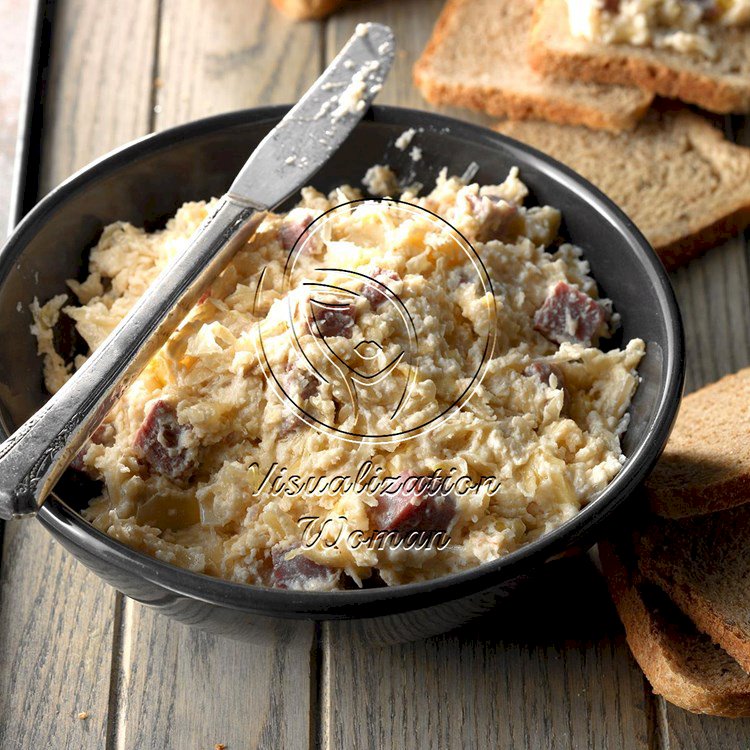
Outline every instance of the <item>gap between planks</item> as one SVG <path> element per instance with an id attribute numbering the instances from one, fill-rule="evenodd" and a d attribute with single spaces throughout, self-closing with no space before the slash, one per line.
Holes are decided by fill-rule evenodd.
<path id="1" fill-rule="evenodd" d="M 170 23 L 164 28 L 157 26 L 154 39 L 154 57 L 150 72 L 147 129 L 164 126 L 235 106 L 248 106 L 253 103 L 254 96 L 261 95 L 263 100 L 290 101 L 294 96 L 293 90 L 268 71 L 258 72 L 262 85 L 260 92 L 246 82 L 247 64 L 241 61 L 251 59 L 247 46 L 235 51 L 235 57 L 223 55 L 215 50 L 211 51 L 214 62 L 213 67 L 201 67 L 196 61 L 172 60 L 171 64 L 176 71 L 182 71 L 181 61 L 186 67 L 193 66 L 190 75 L 193 88 L 186 94 L 181 81 L 166 81 L 163 88 L 155 87 L 155 71 L 159 76 L 163 62 L 156 57 L 163 52 L 161 42 L 164 35 L 177 34 L 181 25 Z M 223 638 L 218 645 L 211 639 L 195 633 L 186 634 L 181 626 L 169 622 L 133 602 L 114 602 L 112 610 L 112 637 L 111 666 L 116 664 L 118 669 L 110 672 L 110 686 L 108 697 L 110 705 L 122 698 L 124 685 L 134 687 L 132 670 L 120 669 L 127 658 L 129 664 L 134 660 L 138 642 L 153 646 L 152 657 L 161 658 L 160 646 L 169 645 L 176 660 L 181 649 L 196 648 L 203 656 L 210 655 L 216 649 L 237 657 L 253 657 L 252 649 L 224 645 Z M 421 673 L 429 679 L 433 675 L 431 662 L 442 657 L 451 658 L 456 652 L 467 658 L 463 665 L 456 665 L 441 674 L 449 678 L 457 675 L 465 679 L 476 679 L 482 674 L 478 670 L 489 653 L 481 635 L 487 623 L 470 627 L 461 634 L 454 634 L 423 643 L 397 647 L 379 652 L 385 663 L 388 652 L 388 664 L 393 667 L 393 672 L 386 671 L 378 675 L 386 681 L 385 688 L 389 697 L 396 700 L 408 698 L 410 692 L 429 689 L 428 683 L 414 685 L 398 682 L 395 686 L 386 682 L 402 677 L 395 671 L 413 668 L 413 674 Z M 434 16 L 429 14 L 442 3 L 431 0 L 409 6 L 403 2 L 381 7 L 379 3 L 364 2 L 327 23 L 317 35 L 317 57 L 331 52 L 331 45 L 337 38 L 337 29 L 343 29 L 346 24 L 353 25 L 351 13 L 360 12 L 367 16 L 391 21 L 408 42 L 411 51 L 418 52 L 424 42 L 415 38 L 421 34 L 425 37 L 426 23 L 431 27 Z M 682 297 L 704 302 L 716 290 L 729 291 L 736 300 L 737 289 L 747 282 L 747 253 L 744 243 L 736 243 L 727 249 L 717 251 L 718 260 L 699 261 L 695 268 L 687 269 L 677 282 Z M 306 738 L 307 744 L 330 742 L 332 735 L 323 733 L 323 722 L 318 720 L 320 713 L 330 708 L 332 699 L 341 687 L 331 669 L 333 665 L 327 656 L 332 650 L 326 644 L 328 626 L 319 626 L 316 639 L 310 641 L 307 656 L 301 660 L 310 675 L 308 703 L 309 707 Z M 47 184 L 51 184 L 77 166 L 96 155 L 95 151 L 107 139 L 114 140 L 113 146 L 141 133 L 124 134 L 123 127 L 127 127 L 127 122 L 106 108 L 110 105 L 105 89 L 104 115 L 100 105 L 97 114 L 97 124 L 104 127 L 106 133 L 103 140 L 100 129 L 98 136 L 78 143 L 74 141 L 66 149 L 66 139 L 71 135 L 63 130 L 53 133 L 53 142 L 62 148 L 56 153 L 48 151 L 46 163 Z M 747 340 L 741 337 L 733 344 L 729 342 L 728 353 L 719 348 L 719 342 L 727 343 L 725 338 L 714 341 L 712 331 L 701 330 L 706 327 L 695 321 L 691 324 L 692 348 L 706 360 L 691 373 L 691 383 L 698 383 L 721 372 L 723 368 L 732 368 L 747 362 Z M 410 61 L 401 59 L 398 64 L 404 72 L 394 72 L 391 90 L 386 89 L 381 100 L 430 108 L 414 98 L 410 80 Z M 125 743 L 128 736 L 128 717 L 126 713 L 132 702 L 123 704 L 121 713 L 110 712 L 105 730 L 110 746 L 134 747 Z M 164 727 L 155 716 L 147 711 L 139 716 L 152 733 L 140 737 L 151 745 L 159 740 L 153 731 Z M 386 703 L 373 719 L 372 729 L 379 733 L 390 732 L 396 728 L 385 726 L 391 706 Z M 656 726 L 661 729 L 657 734 L 669 741 L 668 733 L 661 732 L 666 726 L 668 712 L 660 702 L 656 707 Z M 521 645 L 520 656 L 505 657 L 498 664 L 513 664 L 518 668 L 530 668 L 530 662 L 524 660 L 523 655 L 527 647 Z M 176 1 L 164 0 L 157 7 L 159 23 L 163 23 L 165 12 L 172 12 L 170 18 L 175 19 Z M 82 14 L 93 12 L 93 0 L 75 3 L 68 0 L 63 6 L 78 8 Z M 539 653 L 538 658 L 557 660 L 568 658 L 567 652 L 552 650 Z M 732 306 L 726 305 L 720 314 L 719 329 L 723 323 L 734 323 Z M 186 3 L 180 9 L 186 20 L 180 23 L 184 26 L 197 17 L 184 7 L 196 9 L 196 3 Z M 297 636 L 290 636 L 280 641 L 281 651 L 277 651 L 269 664 L 284 658 L 283 649 Z M 231 69 L 224 79 L 218 76 L 218 65 L 221 61 L 228 62 Z M 462 735 L 450 734 L 450 728 L 443 728 L 442 740 L 462 740 Z M 299 32 L 285 26 L 284 38 L 286 46 Z M 678 743 L 678 739 L 690 736 L 678 732 L 672 740 L 671 750 L 689 745 Z M 487 732 L 487 727 L 481 727 L 475 723 L 473 729 L 464 723 L 462 731 Z M 295 76 L 296 83 L 304 82 L 309 71 L 298 70 Z M 483 717 L 476 714 L 469 720 L 488 722 L 493 714 L 487 713 Z M 583 652 L 581 663 L 585 665 L 592 658 L 599 658 L 595 649 L 593 657 Z M 200 733 L 200 727 L 192 726 L 190 740 L 197 740 Z M 199 669 L 201 663 L 191 663 L 184 677 Z M 270 729 L 258 737 L 258 741 L 269 740 L 271 736 Z M 633 687 L 632 674 L 625 669 L 625 681 Z M 465 696 L 470 705 L 476 698 L 472 689 Z M 202 35 L 207 31 L 203 24 L 192 23 Z M 286 674 L 286 680 L 300 673 L 296 667 Z M 272 712 L 266 719 L 280 721 L 283 717 Z M 238 2 L 228 2 L 225 7 L 238 8 Z M 116 122 L 120 125 L 107 131 L 107 124 Z M 306 641 L 302 638 L 301 656 L 305 653 Z M 351 641 L 336 640 L 340 643 L 354 647 Z M 282 21 L 270 20 L 280 30 Z M 183 53 L 191 47 L 190 43 L 180 47 Z M 71 55 L 76 54 L 81 47 L 69 50 Z M 159 116 L 153 109 L 157 106 L 162 107 Z M 87 124 L 82 121 L 81 126 L 86 134 Z M 747 322 L 747 308 L 741 321 Z M 424 9 L 425 15 L 420 18 L 419 8 Z M 292 695 L 295 687 L 287 683 Z M 705 736 L 718 737 L 713 731 Z M 129 59 L 134 58 L 131 45 Z M 174 86 L 174 93 L 169 91 L 170 84 Z M 106 68 L 106 58 L 100 64 Z M 87 585 L 93 579 L 88 574 Z M 366 649 L 367 644 L 361 644 L 359 648 Z M 504 689 L 512 689 L 513 685 L 506 685 Z M 750 326 L 743 326 L 745 334 Z M 300 29 L 311 29 L 307 24 Z M 364 676 L 373 676 L 368 670 Z M 275 697 L 284 700 L 284 694 Z M 627 696 L 628 701 L 638 699 Z M 191 30 L 185 29 L 189 38 Z M 266 66 L 273 67 L 267 59 Z M 713 354 L 720 354 L 717 361 Z M 205 96 L 213 89 L 213 95 Z M 537 706 L 537 710 L 543 711 L 543 707 Z M 86 90 L 85 80 L 81 86 Z M 202 742 L 209 738 L 200 737 Z M 466 119 L 468 114 L 460 113 Z M 302 739 L 298 734 L 294 739 Z M 217 741 L 224 741 L 217 736 Z"/>
<path id="2" fill-rule="evenodd" d="M 3 747 L 100 748 L 104 745 L 107 724 L 115 599 L 114 591 L 87 571 L 50 538 L 34 519 L 8 522 L 3 552 L 0 615 L 0 672 L 0 743 Z M 99 154 L 147 131 L 146 103 L 138 100 L 137 93 L 150 75 L 140 66 L 152 49 L 150 0 L 135 0 L 126 4 L 88 0 L 68 0 L 57 4 L 53 21 L 52 61 L 45 87 L 45 124 L 40 183 L 46 191 Z M 87 720 L 76 719 L 78 712 L 88 712 Z M 131 96 L 130 107 L 119 106 Z"/>
<path id="3" fill-rule="evenodd" d="M 344 623 L 324 623 L 321 677 L 321 748 L 434 747 L 497 747 L 644 748 L 648 747 L 649 734 L 647 714 L 655 709 L 641 673 L 629 653 L 619 630 L 608 595 L 586 561 L 580 560 L 565 568 L 592 586 L 592 600 L 580 603 L 584 610 L 593 609 L 599 630 L 588 634 L 584 622 L 568 623 L 569 637 L 561 639 L 553 626 L 546 629 L 529 621 L 532 637 L 513 631 L 500 636 L 507 610 L 501 610 L 452 633 L 416 643 L 374 649 Z M 378 102 L 440 112 L 488 126 L 493 118 L 465 110 L 432 107 L 423 100 L 411 82 L 412 64 L 425 46 L 443 0 L 413 0 L 408 3 L 354 2 L 326 22 L 326 56 L 330 59 L 359 21 L 374 20 L 390 24 L 402 47 Z M 534 589 L 539 597 L 551 597 L 563 581 L 554 569 Z M 533 597 L 529 592 L 517 602 L 516 607 L 532 607 Z M 541 609 L 538 616 L 550 623 L 554 609 Z"/>
<path id="4" fill-rule="evenodd" d="M 160 747 L 168 735 L 169 747 L 210 747 L 219 742 L 230 748 L 277 747 L 306 749 L 316 743 L 317 726 L 316 631 L 312 623 L 290 621 L 262 646 L 217 637 L 181 626 L 130 600 L 124 600 L 122 645 L 110 742 L 111 749 Z M 248 6 L 247 0 L 229 0 L 217 6 L 194 0 L 161 0 L 157 47 L 154 54 L 153 81 L 150 121 L 153 128 L 159 129 L 223 111 L 262 104 L 294 101 L 312 82 L 322 67 L 322 24 L 289 24 L 263 1 Z"/>

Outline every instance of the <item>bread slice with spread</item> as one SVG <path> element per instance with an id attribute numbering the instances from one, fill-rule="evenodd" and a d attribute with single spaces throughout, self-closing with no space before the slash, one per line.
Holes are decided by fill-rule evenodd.
<path id="1" fill-rule="evenodd" d="M 750 28 L 746 26 L 725 26 L 713 23 L 710 28 L 710 40 L 717 53 L 714 57 L 675 49 L 625 43 L 609 43 L 572 34 L 567 0 L 538 0 L 529 48 L 529 60 L 534 69 L 544 75 L 591 82 L 636 86 L 662 96 L 695 104 L 718 113 L 741 113 L 750 111 Z"/>
<path id="2" fill-rule="evenodd" d="M 438 20 L 429 43 L 414 68 L 414 82 L 428 101 L 434 104 L 453 105 L 517 119 L 540 118 L 560 123 L 583 124 L 593 128 L 617 131 L 633 128 L 649 106 L 653 96 L 636 88 L 620 86 L 608 86 L 572 81 L 547 80 L 533 71 L 527 61 L 527 45 L 533 11 L 533 0 L 448 0 Z"/>

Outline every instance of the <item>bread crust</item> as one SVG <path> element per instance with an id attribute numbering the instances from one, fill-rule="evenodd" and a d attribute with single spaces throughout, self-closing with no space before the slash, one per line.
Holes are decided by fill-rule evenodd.
<path id="1" fill-rule="evenodd" d="M 648 488 L 651 510 L 662 518 L 679 519 L 695 516 L 708 514 L 741 506 L 750 501 L 750 478 L 743 476 L 738 476 L 725 481 L 716 482 L 709 487 L 701 488 L 675 488 L 668 491 L 659 491 L 653 486 Z"/>
<path id="2" fill-rule="evenodd" d="M 672 271 L 698 257 L 706 251 L 739 235 L 750 225 L 750 196 L 746 202 L 741 204 L 722 217 L 686 236 L 678 238 L 666 244 L 654 245 L 661 260 L 667 270 Z M 744 492 L 750 492 L 750 482 Z"/>
<path id="3" fill-rule="evenodd" d="M 745 617 L 749 565 L 745 554 L 747 529 L 750 525 L 750 506 L 714 513 L 708 517 L 678 520 L 651 519 L 641 531 L 633 545 L 640 573 L 648 580 L 662 589 L 696 626 L 735 659 L 746 672 L 750 672 L 750 629 Z"/>
<path id="4" fill-rule="evenodd" d="M 611 195 L 636 222 L 652 244 L 666 268 L 673 270 L 697 257 L 704 251 L 737 235 L 750 224 L 750 150 L 729 142 L 709 121 L 679 105 L 660 102 L 633 133 L 612 136 L 593 133 L 582 128 L 561 128 L 557 125 L 500 123 L 496 126 L 499 131 L 528 142 L 571 166 Z M 629 199 L 618 193 L 609 178 L 614 168 L 603 156 L 598 159 L 600 171 L 592 169 L 591 159 L 578 163 L 577 155 L 583 152 L 600 154 L 607 149 L 626 155 L 629 149 L 642 152 L 649 149 L 649 139 L 654 135 L 654 121 L 663 134 L 672 138 L 671 132 L 688 134 L 689 140 L 705 161 L 711 162 L 716 173 L 722 173 L 722 164 L 730 163 L 748 177 L 748 181 L 734 175 L 727 176 L 727 183 L 721 186 L 721 200 L 713 200 L 700 211 L 697 203 L 683 220 L 651 222 L 641 214 Z M 634 159 L 627 162 L 632 172 L 647 180 L 650 174 L 642 173 L 644 165 Z M 680 159 L 679 149 L 675 148 L 666 158 Z M 664 183 L 664 191 L 677 190 L 681 186 Z M 675 507 L 680 501 L 676 498 L 668 503 Z M 659 159 L 655 150 L 653 159 Z M 605 138 L 608 145 L 601 145 Z"/>
<path id="5" fill-rule="evenodd" d="M 750 452 L 747 448 L 747 432 L 750 425 L 750 408 L 747 396 L 750 392 L 750 368 L 745 368 L 686 396 L 683 402 L 671 437 L 659 462 L 645 484 L 652 511 L 665 518 L 677 519 L 708 514 L 737 507 L 750 502 Z"/>
<path id="6" fill-rule="evenodd" d="M 302 20 L 321 19 L 335 11 L 343 5 L 344 0 L 272 0 L 275 7 L 280 11 L 290 18 L 297 21 Z"/>
<path id="7" fill-rule="evenodd" d="M 701 680 L 700 675 L 686 668 L 685 655 L 678 650 L 683 647 L 678 627 L 671 631 L 672 626 L 666 618 L 650 608 L 642 595 L 640 575 L 625 558 L 620 545 L 605 542 L 599 544 L 599 554 L 610 592 L 625 630 L 628 645 L 655 692 L 674 704 L 691 712 L 736 718 L 750 716 L 750 675 L 745 681 L 740 673 L 722 689 L 708 680 Z M 731 660 L 727 655 L 727 669 L 739 670 L 737 664 L 732 667 Z M 691 648 L 688 640 L 684 647 Z"/>
<path id="8" fill-rule="evenodd" d="M 633 129 L 648 108 L 648 103 L 633 112 L 631 116 L 621 118 L 596 109 L 562 102 L 553 102 L 531 95 L 521 96 L 495 89 L 478 85 L 472 86 L 455 86 L 431 79 L 419 65 L 420 59 L 414 69 L 414 81 L 428 102 L 434 105 L 458 106 L 496 116 L 502 116 L 514 120 L 541 119 L 559 124 L 584 125 L 590 128 L 615 132 Z"/>
<path id="9" fill-rule="evenodd" d="M 422 54 L 413 67 L 413 81 L 430 104 L 458 106 L 489 114 L 518 120 L 531 119 L 541 119 L 562 124 L 581 124 L 592 128 L 616 132 L 633 129 L 650 106 L 651 96 L 644 96 L 642 105 L 622 115 L 577 103 L 560 100 L 552 101 L 531 93 L 525 95 L 479 84 L 459 84 L 438 80 L 432 73 L 433 60 L 450 34 L 455 15 L 467 0 L 448 0 L 437 21 L 429 41 Z"/>
<path id="10" fill-rule="evenodd" d="M 689 587 L 679 586 L 671 579 L 662 575 L 659 570 L 649 563 L 649 558 L 639 557 L 639 568 L 645 577 L 660 587 L 689 618 L 695 623 L 696 627 L 724 649 L 746 672 L 750 672 L 750 645 L 745 634 L 738 628 L 723 619 L 712 609 L 709 603 L 704 600 Z"/>
<path id="11" fill-rule="evenodd" d="M 555 76 L 584 81 L 636 86 L 662 96 L 698 105 L 710 111 L 720 113 L 744 113 L 750 111 L 750 82 L 744 85 L 720 76 L 699 73 L 695 71 L 676 67 L 656 51 L 628 45 L 613 45 L 604 52 L 601 45 L 583 45 L 577 50 L 562 49 L 549 44 L 548 25 L 558 34 L 567 32 L 567 28 L 560 29 L 560 23 L 552 23 L 550 16 L 559 12 L 561 0 L 538 0 L 529 49 L 529 62 L 534 69 L 543 75 Z"/>

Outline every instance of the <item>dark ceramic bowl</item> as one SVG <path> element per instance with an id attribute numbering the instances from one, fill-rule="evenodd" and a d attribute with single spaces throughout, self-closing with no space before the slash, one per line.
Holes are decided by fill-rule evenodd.
<path id="1" fill-rule="evenodd" d="M 518 165 L 534 201 L 558 207 L 564 215 L 563 236 L 582 247 L 604 295 L 611 298 L 622 317 L 622 341 L 639 336 L 647 342 L 647 353 L 639 369 L 643 379 L 631 407 L 631 423 L 623 441 L 626 465 L 606 490 L 563 526 L 505 558 L 437 580 L 398 587 L 326 593 L 282 591 L 237 584 L 186 571 L 141 554 L 95 530 L 77 512 L 89 501 L 86 491 L 64 480 L 39 511 L 38 519 L 73 555 L 120 591 L 182 621 L 239 637 L 257 637 L 294 619 L 354 619 L 375 640 L 406 640 L 446 630 L 489 608 L 543 564 L 571 547 L 592 544 L 650 471 L 667 440 L 680 399 L 684 367 L 680 315 L 667 277 L 652 249 L 628 218 L 584 179 L 539 152 L 489 130 L 431 114 L 392 107 L 374 107 L 313 182 L 324 190 L 346 182 L 357 185 L 369 165 L 388 162 L 403 176 L 431 185 L 441 167 L 461 175 L 472 161 L 480 165 L 476 179 L 481 183 L 502 182 L 511 166 Z M 185 201 L 222 194 L 255 146 L 287 109 L 274 106 L 221 115 L 148 136 L 97 161 L 54 190 L 19 225 L 0 255 L 0 340 L 3 346 L 0 374 L 0 415 L 7 431 L 13 430 L 45 402 L 41 363 L 30 330 L 29 306 L 35 296 L 44 301 L 65 289 L 64 279 L 79 275 L 87 253 L 105 225 L 118 219 L 156 228 Z M 420 128 L 417 142 L 424 154 L 416 164 L 392 145 L 406 127 Z"/>

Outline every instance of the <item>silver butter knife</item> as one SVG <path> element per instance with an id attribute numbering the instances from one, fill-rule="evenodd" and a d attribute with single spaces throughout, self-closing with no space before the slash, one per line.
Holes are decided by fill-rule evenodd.
<path id="1" fill-rule="evenodd" d="M 251 238 L 267 212 L 302 188 L 350 134 L 381 87 L 394 59 L 394 39 L 389 27 L 372 23 L 359 25 L 354 35 L 308 92 L 257 147 L 215 209 L 194 234 L 183 252 L 166 267 L 142 298 L 89 359 L 47 403 L 0 446 L 0 519 L 34 513 L 80 448 L 125 391 L 237 251 Z"/>

